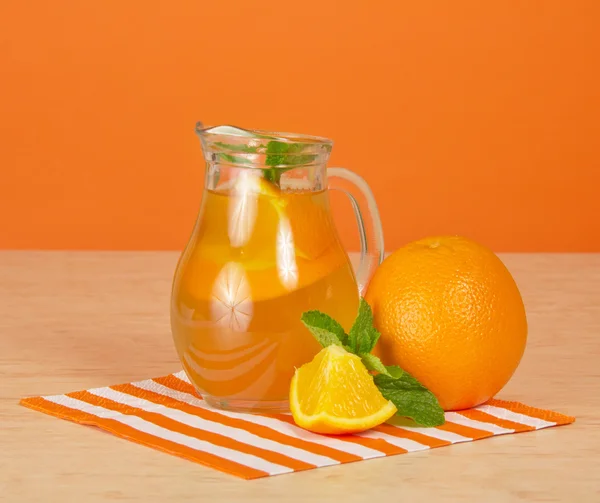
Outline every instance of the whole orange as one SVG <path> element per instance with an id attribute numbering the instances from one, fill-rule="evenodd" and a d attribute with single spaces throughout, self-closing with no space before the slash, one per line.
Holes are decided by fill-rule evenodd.
<path id="1" fill-rule="evenodd" d="M 466 238 L 445 236 L 424 239 L 409 244 L 388 256 L 377 270 L 364 297 L 373 309 L 375 325 L 382 335 L 374 351 L 386 365 L 398 365 L 415 377 L 435 394 L 444 410 L 459 410 L 479 405 L 494 396 L 510 379 L 522 358 L 527 338 L 527 323 L 523 301 L 514 279 L 499 258 L 489 249 Z"/>

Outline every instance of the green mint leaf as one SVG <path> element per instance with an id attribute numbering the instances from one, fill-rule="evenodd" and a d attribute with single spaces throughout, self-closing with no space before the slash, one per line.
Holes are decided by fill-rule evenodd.
<path id="1" fill-rule="evenodd" d="M 362 353 L 359 355 L 361 358 L 363 363 L 368 370 L 377 372 L 388 376 L 395 379 L 402 377 L 405 373 L 400 367 L 396 366 L 385 366 L 378 357 L 370 353 Z"/>
<path id="2" fill-rule="evenodd" d="M 275 166 L 284 165 L 291 166 L 307 164 L 315 160 L 317 156 L 314 154 L 304 154 L 300 153 L 307 147 L 307 144 L 299 143 L 288 143 L 274 140 L 267 143 L 265 164 L 269 166 Z"/>
<path id="3" fill-rule="evenodd" d="M 282 173 L 296 166 L 310 164 L 317 158 L 317 154 L 304 154 L 300 153 L 307 147 L 307 144 L 297 143 L 290 143 L 274 140 L 267 142 L 265 164 L 272 168 L 264 170 L 264 177 L 268 180 L 274 183 L 279 184 Z M 276 168 L 283 165 L 287 166 L 284 168 Z"/>
<path id="4" fill-rule="evenodd" d="M 363 363 L 367 369 L 367 370 L 374 371 L 385 374 L 388 374 L 388 371 L 386 367 L 377 356 L 369 353 L 362 353 L 358 355 L 361 357 Z"/>
<path id="5" fill-rule="evenodd" d="M 441 425 L 445 423 L 444 413 L 436 397 L 426 388 L 407 372 L 403 372 L 401 376 L 396 378 L 383 374 L 379 374 L 374 377 L 374 382 L 384 397 L 385 398 L 392 401 L 398 410 L 397 415 L 411 418 L 420 425 L 427 427 L 432 427 Z"/>
<path id="6" fill-rule="evenodd" d="M 279 186 L 281 174 L 281 170 L 280 170 L 276 168 L 270 168 L 272 169 L 267 169 L 263 170 L 264 176 L 266 180 Z"/>
<path id="7" fill-rule="evenodd" d="M 371 308 L 365 300 L 361 297 L 358 314 L 349 333 L 349 346 L 355 354 L 363 354 L 370 353 L 379 339 L 380 335 L 373 325 L 373 317 Z"/>
<path id="8" fill-rule="evenodd" d="M 386 370 L 385 374 L 390 376 L 394 378 L 400 378 L 405 372 L 398 366 L 386 366 Z"/>
<path id="9" fill-rule="evenodd" d="M 287 164 L 286 160 L 287 154 L 292 152 L 298 148 L 299 144 L 290 144 L 283 142 L 273 140 L 268 142 L 267 145 L 265 163 L 268 166 L 276 166 L 284 164 Z"/>
<path id="10" fill-rule="evenodd" d="M 224 153 L 219 153 L 217 154 L 222 161 L 226 163 L 235 164 L 250 164 L 250 161 L 244 157 L 236 156 Z"/>
<path id="11" fill-rule="evenodd" d="M 342 326 L 336 321 L 328 315 L 319 311 L 313 310 L 302 314 L 301 320 L 319 343 L 324 347 L 334 344 L 341 346 L 347 344 L 347 336 Z"/>

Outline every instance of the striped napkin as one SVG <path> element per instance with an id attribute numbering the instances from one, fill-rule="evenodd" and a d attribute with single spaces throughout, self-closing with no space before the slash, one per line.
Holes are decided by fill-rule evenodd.
<path id="1" fill-rule="evenodd" d="M 23 398 L 21 405 L 82 424 L 93 425 L 119 436 L 202 464 L 247 479 L 252 479 L 428 449 L 505 434 L 523 432 L 572 423 L 576 419 L 555 412 L 533 408 L 516 402 L 493 400 L 471 410 L 446 413 L 446 424 L 436 428 L 405 427 L 400 419 L 363 433 L 343 436 L 329 436 L 312 433 L 297 427 L 289 414 L 270 415 L 237 413 L 213 409 L 201 399 L 183 372 L 143 381 L 73 392 L 63 395 Z"/>

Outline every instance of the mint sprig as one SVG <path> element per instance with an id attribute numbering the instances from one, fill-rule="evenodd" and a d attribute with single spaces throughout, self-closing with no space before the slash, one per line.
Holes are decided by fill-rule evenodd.
<path id="1" fill-rule="evenodd" d="M 361 353 L 360 356 L 363 363 L 368 370 L 373 371 L 384 374 L 389 375 L 386 367 L 377 356 L 369 353 Z"/>
<path id="2" fill-rule="evenodd" d="M 371 308 L 367 302 L 361 298 L 358 314 L 348 335 L 349 345 L 353 353 L 360 355 L 370 353 L 378 341 L 380 334 L 373 325 L 373 317 Z"/>
<path id="3" fill-rule="evenodd" d="M 370 353 L 379 339 L 380 334 L 373 325 L 373 318 L 371 306 L 361 297 L 358 314 L 348 335 L 339 323 L 327 314 L 315 310 L 305 312 L 301 319 L 304 324 L 322 346 L 339 345 L 344 347 L 348 351 L 359 356 L 367 369 L 377 373 L 374 377 L 374 383 L 385 398 L 393 402 L 397 409 L 397 415 L 413 419 L 417 424 L 427 427 L 432 427 L 444 424 L 444 412 L 434 394 L 430 391 L 411 375 L 397 366 L 385 366 L 378 357 Z"/>
<path id="4" fill-rule="evenodd" d="M 303 313 L 301 320 L 308 329 L 320 344 L 324 347 L 334 344 L 343 346 L 347 345 L 348 339 L 342 326 L 331 317 L 319 311 L 314 310 Z"/>

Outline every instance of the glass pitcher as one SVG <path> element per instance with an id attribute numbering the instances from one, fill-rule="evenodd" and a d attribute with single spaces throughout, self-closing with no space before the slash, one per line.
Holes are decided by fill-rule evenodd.
<path id="1" fill-rule="evenodd" d="M 331 315 L 348 331 L 357 313 L 359 297 L 383 256 L 383 235 L 375 200 L 366 182 L 356 174 L 341 168 L 326 168 L 333 141 L 315 136 L 247 130 L 231 126 L 204 127 L 198 123 L 196 131 L 200 138 L 206 164 L 205 185 L 198 217 L 190 239 L 180 258 L 174 277 L 171 304 L 171 327 L 176 348 L 187 375 L 204 399 L 214 407 L 235 411 L 280 412 L 288 410 L 289 385 L 295 369 L 313 358 L 321 348 L 301 322 L 302 312 L 318 310 Z M 331 215 L 328 189 L 339 189 L 349 195 L 359 228 L 361 252 L 356 275 L 342 246 Z"/>

